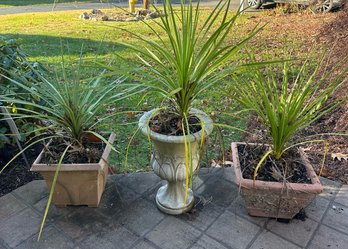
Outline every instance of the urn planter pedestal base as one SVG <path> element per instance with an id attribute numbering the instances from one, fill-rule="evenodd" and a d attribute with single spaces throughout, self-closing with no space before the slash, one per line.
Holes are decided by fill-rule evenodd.
<path id="1" fill-rule="evenodd" d="M 188 189 L 188 194 L 187 199 L 185 204 L 185 188 L 182 182 L 171 182 L 161 187 L 158 191 L 156 197 L 156 202 L 157 206 L 162 212 L 173 215 L 178 215 L 186 212 L 190 210 L 193 206 L 194 202 L 194 197 L 192 189 Z"/>

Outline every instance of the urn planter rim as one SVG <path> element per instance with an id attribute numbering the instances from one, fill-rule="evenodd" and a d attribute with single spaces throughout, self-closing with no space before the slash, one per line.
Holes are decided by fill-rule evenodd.
<path id="1" fill-rule="evenodd" d="M 111 151 L 111 147 L 110 145 L 106 145 L 104 149 L 103 153 L 98 163 L 87 163 L 65 164 L 61 164 L 60 172 L 61 171 L 91 171 L 102 170 L 105 166 L 106 168 L 107 164 L 106 161 Z M 58 164 L 50 164 L 40 163 L 41 160 L 43 155 L 44 151 L 42 150 L 32 165 L 30 171 L 43 172 L 52 171 L 56 171 L 57 165 Z M 111 131 L 108 141 L 111 145 L 114 142 L 116 134 L 112 132 Z M 50 140 L 48 144 L 52 142 Z"/>
<path id="2" fill-rule="evenodd" d="M 285 188 L 290 189 L 296 191 L 304 191 L 312 193 L 320 193 L 323 191 L 323 187 L 320 182 L 320 181 L 308 159 L 304 151 L 300 149 L 300 155 L 303 161 L 307 171 L 308 176 L 311 178 L 311 184 L 297 183 L 290 183 L 274 182 L 258 180 L 253 181 L 252 179 L 247 179 L 243 178 L 240 166 L 240 163 L 238 154 L 238 150 L 237 145 L 266 145 L 268 144 L 253 143 L 237 142 L 231 142 L 232 155 L 232 159 L 236 176 L 237 185 L 246 188 L 251 189 L 255 188 L 260 189 L 278 189 L 280 190 Z"/>
<path id="3" fill-rule="evenodd" d="M 149 120 L 152 116 L 152 114 L 156 111 L 160 109 L 156 108 L 146 112 L 142 115 L 139 121 L 138 125 L 142 133 L 147 136 L 150 132 L 150 137 L 155 140 L 158 141 L 169 143 L 184 143 L 184 136 L 178 136 L 161 134 L 153 131 L 148 127 Z M 193 107 L 189 113 L 194 114 L 203 121 L 204 125 L 205 136 L 210 134 L 212 132 L 213 128 L 213 122 L 211 118 L 204 112 L 200 110 L 194 108 Z M 201 139 L 202 135 L 202 130 L 199 131 L 195 133 L 191 134 L 190 135 L 190 142 L 197 141 Z"/>

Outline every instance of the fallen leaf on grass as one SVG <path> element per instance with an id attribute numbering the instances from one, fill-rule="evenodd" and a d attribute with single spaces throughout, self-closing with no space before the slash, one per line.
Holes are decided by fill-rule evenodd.
<path id="1" fill-rule="evenodd" d="M 336 153 L 332 153 L 331 156 L 334 161 L 336 158 L 340 161 L 343 159 L 346 160 L 348 160 L 348 154 Z"/>
<path id="2" fill-rule="evenodd" d="M 134 118 L 135 116 L 135 112 L 127 112 L 126 114 L 127 118 Z"/>

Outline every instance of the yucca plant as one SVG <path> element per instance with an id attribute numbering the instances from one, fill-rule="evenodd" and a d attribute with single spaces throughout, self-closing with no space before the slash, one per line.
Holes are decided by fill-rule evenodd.
<path id="1" fill-rule="evenodd" d="M 60 145 L 64 145 L 63 149 L 53 163 L 57 165 L 47 205 L 41 227 L 39 237 L 41 233 L 53 195 L 60 168 L 65 158 L 68 154 L 77 152 L 81 155 L 88 155 L 88 150 L 87 145 L 89 142 L 88 135 L 92 135 L 98 138 L 113 149 L 115 149 L 100 132 L 104 130 L 105 120 L 112 115 L 105 115 L 107 108 L 115 103 L 136 93 L 137 86 L 125 84 L 125 77 L 120 77 L 115 80 L 111 80 L 107 81 L 103 76 L 105 72 L 95 78 L 84 80 L 80 79 L 80 69 L 72 76 L 67 77 L 67 74 L 63 65 L 63 78 L 57 76 L 57 78 L 52 80 L 38 74 L 40 82 L 29 87 L 27 85 L 8 76 L 2 75 L 8 81 L 39 99 L 41 104 L 26 101 L 13 94 L 2 95 L 0 99 L 6 103 L 13 103 L 19 106 L 17 113 L 12 114 L 14 119 L 29 119 L 38 121 L 37 128 L 33 130 L 34 136 L 26 145 L 26 147 L 1 168 L 0 174 L 10 165 L 13 160 L 30 147 L 37 143 L 44 143 L 47 152 L 56 146 L 55 141 Z M 48 146 L 49 140 L 53 141 Z M 3 116 L 1 120 L 6 119 Z"/>
<path id="2" fill-rule="evenodd" d="M 301 140 L 295 139 L 295 135 L 332 110 L 346 100 L 328 101 L 333 92 L 337 90 L 341 85 L 348 81 L 346 77 L 348 69 L 345 65 L 346 60 L 339 65 L 336 65 L 333 70 L 329 71 L 323 73 L 324 65 L 324 57 L 316 65 L 307 61 L 300 67 L 285 62 L 282 69 L 270 67 L 264 68 L 256 68 L 238 75 L 233 75 L 232 80 L 229 86 L 233 93 L 233 97 L 241 106 L 255 114 L 262 123 L 269 138 L 270 149 L 267 151 L 259 162 L 254 172 L 254 181 L 258 170 L 269 155 L 273 156 L 277 159 L 281 158 L 285 151 L 305 143 L 312 142 L 325 142 L 320 139 L 311 138 L 301 136 Z M 342 68 L 343 65 L 343 69 L 338 73 L 336 72 L 337 68 Z M 276 73 L 282 71 L 282 74 Z"/>
<path id="3" fill-rule="evenodd" d="M 68 144 L 75 145 L 83 147 L 83 140 L 89 133 L 101 137 L 97 132 L 102 120 L 107 119 L 102 114 L 109 105 L 124 98 L 128 97 L 130 92 L 137 87 L 127 88 L 127 84 L 124 84 L 124 78 L 122 77 L 112 81 L 107 82 L 102 80 L 102 76 L 84 81 L 77 78 L 65 79 L 62 83 L 60 79 L 52 80 L 39 76 L 41 83 L 33 85 L 29 88 L 27 85 L 6 76 L 2 76 L 17 86 L 29 93 L 40 101 L 42 105 L 26 101 L 21 99 L 16 95 L 9 94 L 1 96 L 4 102 L 17 104 L 26 107 L 18 108 L 18 112 L 12 115 L 14 119 L 25 119 L 29 118 L 40 121 L 41 127 L 35 130 L 36 136 L 40 138 L 37 142 L 54 138 L 62 138 L 68 142 Z"/>
<path id="4" fill-rule="evenodd" d="M 232 31 L 240 12 L 233 14 L 229 11 L 231 0 L 221 0 L 204 20 L 200 6 L 200 1 L 195 2 L 182 0 L 180 2 L 179 9 L 175 9 L 172 5 L 171 0 L 165 0 L 163 3 L 163 11 L 155 7 L 157 12 L 161 12 L 160 21 L 143 22 L 157 37 L 158 41 L 153 40 L 125 30 L 145 44 L 145 46 L 122 43 L 121 44 L 134 51 L 137 55 L 145 69 L 138 74 L 149 78 L 141 82 L 142 85 L 147 87 L 152 93 L 159 93 L 165 100 L 169 100 L 169 106 L 179 117 L 183 118 L 189 114 L 192 104 L 201 93 L 217 84 L 236 67 L 237 63 L 233 63 L 233 66 L 225 66 L 228 61 L 240 51 L 244 44 L 248 42 L 260 29 L 256 29 L 239 42 L 231 43 L 227 43 L 228 37 Z M 150 25 L 154 24 L 159 28 L 160 32 Z M 224 64 L 225 68 L 220 68 Z"/>

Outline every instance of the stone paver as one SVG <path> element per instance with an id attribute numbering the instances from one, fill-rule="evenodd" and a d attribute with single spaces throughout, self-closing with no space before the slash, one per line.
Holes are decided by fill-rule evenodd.
<path id="1" fill-rule="evenodd" d="M 21 187 L 13 191 L 14 192 L 11 193 L 20 198 L 26 203 L 30 205 L 34 205 L 49 194 L 44 180 L 36 180 L 38 181 L 33 181 L 24 186 Z"/>
<path id="2" fill-rule="evenodd" d="M 22 210 L 27 206 L 21 202 L 17 199 L 11 194 L 8 194 L 0 198 L 0 221 L 7 218 L 8 217 L 12 214 L 13 214 Z"/>
<path id="3" fill-rule="evenodd" d="M 281 249 L 279 248 L 286 249 L 299 249 L 301 248 L 283 239 L 268 231 L 263 231 L 257 238 L 254 242 L 250 248 L 251 249 L 258 249 L 262 248 L 267 249 Z"/>
<path id="4" fill-rule="evenodd" d="M 303 247 L 309 242 L 314 232 L 318 225 L 318 223 L 317 222 L 310 219 L 306 219 L 305 221 L 297 220 L 293 220 L 289 223 L 288 224 L 279 222 L 274 219 L 271 219 L 267 225 L 267 229 L 278 235 L 279 235 L 300 246 Z"/>
<path id="5" fill-rule="evenodd" d="M 151 242 L 144 240 L 142 240 L 138 242 L 133 248 L 134 249 L 155 249 L 157 248 L 149 243 Z"/>
<path id="6" fill-rule="evenodd" d="M 132 202 L 141 197 L 140 196 L 140 195 L 136 193 L 132 190 L 131 189 L 126 187 L 126 185 L 121 183 L 120 181 L 116 181 L 109 184 L 110 185 L 105 191 L 103 195 L 103 197 L 100 204 L 98 208 L 98 212 L 102 214 L 110 217 L 115 215 L 119 212 L 124 209 L 127 209 Z"/>
<path id="7" fill-rule="evenodd" d="M 182 219 L 193 226 L 203 231 L 207 229 L 217 218 L 219 216 L 224 212 L 224 209 L 210 202 L 210 201 L 203 198 L 196 197 L 196 201 L 195 206 L 189 213 L 181 215 L 180 218 Z"/>
<path id="8" fill-rule="evenodd" d="M 120 223 L 130 230 L 141 236 L 145 235 L 148 232 L 164 218 L 164 214 L 159 211 L 154 204 L 144 199 L 139 199 L 135 204 L 130 206 L 129 208 L 118 214 Z M 144 211 L 146 211 L 146 215 L 144 215 Z"/>
<path id="9" fill-rule="evenodd" d="M 248 247 L 247 246 L 261 229 L 260 227 L 250 222 L 245 219 L 238 216 L 237 215 L 227 211 L 217 219 L 215 223 L 208 229 L 207 234 L 216 239 L 233 248 L 239 249 Z"/>
<path id="10" fill-rule="evenodd" d="M 200 169 L 200 173 L 196 175 L 193 176 L 193 185 L 192 189 L 195 191 L 206 182 L 209 177 L 211 177 L 212 173 L 211 175 L 212 170 L 211 169 L 203 168 L 204 169 Z"/>
<path id="11" fill-rule="evenodd" d="M 197 190 L 197 194 L 202 196 L 206 199 L 211 199 L 211 202 L 222 207 L 227 207 L 235 200 L 238 195 L 238 189 L 236 185 L 222 178 L 222 179 L 218 176 L 216 177 L 210 178 Z"/>
<path id="12" fill-rule="evenodd" d="M 345 206 L 348 207 L 348 185 L 343 185 L 345 186 L 342 186 L 340 190 L 337 194 L 335 199 L 335 203 L 336 202 Z"/>
<path id="13" fill-rule="evenodd" d="M 41 223 L 41 219 L 38 214 L 31 210 L 32 209 L 27 208 L 20 212 L 16 215 L 9 218 L 2 222 L 0 226 L 0 238 L 8 245 L 13 248 L 15 247 L 24 241 L 38 232 L 40 223 Z"/>
<path id="14" fill-rule="evenodd" d="M 83 248 L 90 249 L 113 249 L 115 248 L 120 249 L 124 249 L 128 248 L 137 241 L 138 237 L 134 234 L 122 226 L 117 225 L 112 228 L 107 230 L 109 231 L 105 231 L 100 233 L 94 233 L 89 236 L 82 242 Z"/>
<path id="15" fill-rule="evenodd" d="M 79 242 L 91 236 L 95 236 L 100 235 L 106 232 L 110 229 L 111 224 L 109 222 L 108 218 L 98 213 L 96 208 L 80 207 L 82 208 L 75 208 L 75 211 L 61 218 L 56 221 L 56 226 L 61 229 L 70 237 L 75 240 Z"/>
<path id="16" fill-rule="evenodd" d="M 221 170 L 223 170 L 223 176 L 225 180 L 233 182 L 233 183 L 236 182 L 236 178 L 235 174 L 234 167 L 225 167 Z"/>
<path id="17" fill-rule="evenodd" d="M 290 249 L 304 248 L 308 249 L 341 248 L 347 248 L 348 240 L 348 225 L 347 186 L 342 186 L 338 183 L 322 178 L 325 191 L 310 204 L 306 209 L 307 218 L 303 221 L 296 219 L 287 224 L 279 222 L 274 219 L 251 217 L 247 214 L 242 197 L 238 194 L 238 189 L 234 182 L 233 168 L 204 169 L 196 176 L 194 181 L 195 205 L 191 212 L 178 216 L 170 216 L 162 213 L 156 208 L 155 197 L 157 190 L 164 182 L 152 173 L 140 173 L 110 176 L 99 208 L 77 207 L 58 208 L 51 206 L 48 216 L 47 223 L 40 242 L 36 240 L 42 216 L 47 200 L 47 192 L 45 184 L 41 181 L 35 181 L 20 188 L 11 193 L 0 198 L 0 249 L 72 248 L 77 249 L 97 248 L 102 249 L 116 248 L 127 249 L 178 249 L 271 249 L 275 248 Z"/>
<path id="18" fill-rule="evenodd" d="M 150 233 L 146 235 L 147 240 L 148 239 L 158 246 L 164 249 L 175 249 L 179 248 L 182 249 L 189 248 L 197 240 L 201 233 L 196 229 L 192 227 L 186 223 L 174 217 L 168 217 L 155 227 Z"/>
<path id="19" fill-rule="evenodd" d="M 72 212 L 75 209 L 72 207 L 62 208 L 58 208 L 54 206 L 56 205 L 51 204 L 49 210 L 49 212 L 47 216 L 47 220 L 50 221 L 54 221 L 59 218 L 59 217 L 64 216 Z M 46 208 L 48 197 L 42 199 L 34 205 L 34 207 L 39 213 L 43 214 Z"/>
<path id="20" fill-rule="evenodd" d="M 343 232 L 347 234 L 348 234 L 348 208 L 344 206 L 338 204 L 332 203 L 334 204 L 330 204 L 329 209 L 326 215 L 323 220 L 323 224 L 330 226 Z"/>
<path id="21" fill-rule="evenodd" d="M 37 240 L 38 235 L 36 234 L 24 242 L 19 245 L 16 249 L 26 249 L 30 248 L 41 249 L 71 249 L 76 248 L 74 242 L 55 228 L 51 226 L 45 228 L 45 232 L 43 233 L 42 237 L 38 243 Z"/>
<path id="22" fill-rule="evenodd" d="M 130 188 L 135 192 L 139 194 L 143 194 L 145 192 L 150 188 L 152 188 L 156 186 L 161 180 L 159 177 L 151 172 L 144 172 L 146 173 L 138 174 L 130 174 L 125 176 L 120 179 L 119 178 L 118 184 L 121 185 L 126 186 Z"/>
<path id="23" fill-rule="evenodd" d="M 330 248 L 341 249 L 346 249 L 348 246 L 348 235 L 344 235 L 338 232 L 337 231 L 323 225 L 321 225 L 313 239 L 308 249 L 326 249 Z"/>
<path id="24" fill-rule="evenodd" d="M 204 235 L 190 248 L 193 249 L 225 249 L 227 248 L 215 240 L 205 235 Z"/>
<path id="25" fill-rule="evenodd" d="M 318 222 L 322 219 L 323 216 L 329 205 L 330 201 L 326 199 L 321 197 L 317 197 L 317 198 L 313 200 L 311 204 L 306 208 L 306 215 L 310 218 Z"/>
<path id="26" fill-rule="evenodd" d="M 338 192 L 341 186 L 341 184 L 337 182 L 321 177 L 320 180 L 323 185 L 324 189 L 322 193 L 318 196 L 323 197 L 327 199 L 332 200 L 333 200 Z"/>
<path id="27" fill-rule="evenodd" d="M 268 219 L 266 218 L 249 216 L 246 209 L 245 208 L 244 200 L 243 200 L 242 196 L 239 195 L 233 202 L 229 208 L 227 209 L 230 211 L 239 215 L 260 226 L 263 226 Z"/>

